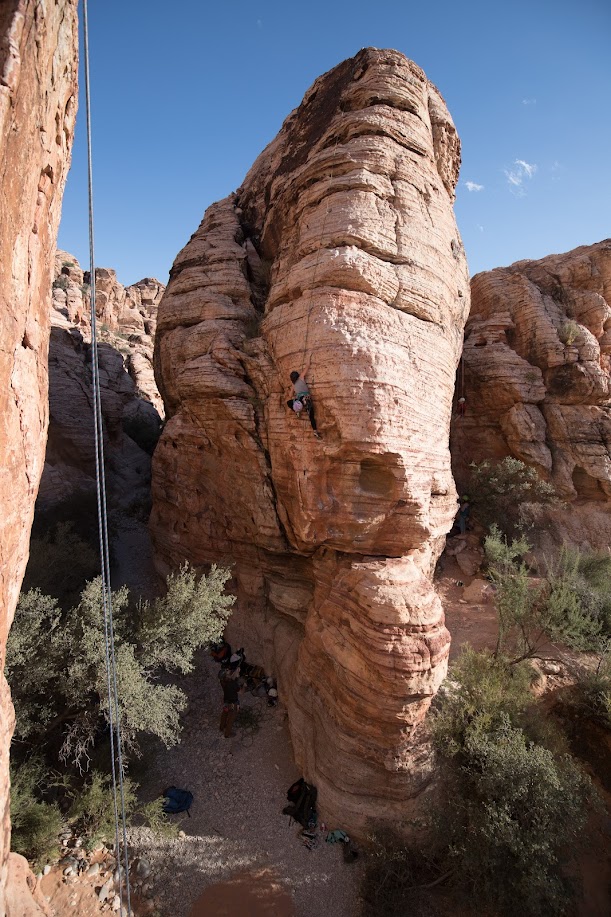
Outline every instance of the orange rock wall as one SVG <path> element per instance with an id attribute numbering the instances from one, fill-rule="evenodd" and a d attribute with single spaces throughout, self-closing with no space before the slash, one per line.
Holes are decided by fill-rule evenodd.
<path id="1" fill-rule="evenodd" d="M 472 306 L 465 332 L 464 361 L 466 416 L 454 418 L 452 429 L 452 459 L 457 480 L 467 482 L 469 462 L 512 455 L 537 469 L 544 478 L 552 481 L 567 507 L 547 513 L 541 522 L 540 547 L 550 549 L 564 540 L 607 548 L 611 539 L 611 239 L 536 261 L 524 261 L 475 276 L 471 282 Z M 460 372 L 457 396 L 461 394 Z"/>
<path id="2" fill-rule="evenodd" d="M 154 367 L 169 419 L 154 458 L 152 531 L 161 573 L 187 558 L 193 563 L 232 562 L 239 602 L 228 634 L 278 677 L 281 696 L 287 706 L 296 760 L 318 788 L 321 810 L 328 820 L 360 831 L 369 817 L 409 817 L 413 800 L 430 781 L 430 757 L 417 730 L 446 671 L 449 637 L 430 575 L 457 507 L 447 448 L 454 378 L 469 301 L 467 266 L 452 209 L 460 159 L 459 140 L 442 98 L 420 69 L 397 52 L 366 49 L 318 79 L 256 162 L 237 193 L 209 208 L 200 227 L 176 259 L 158 317 Z M 304 369 L 306 362 L 321 439 L 285 405 L 291 394 L 290 371 Z"/>
<path id="3" fill-rule="evenodd" d="M 43 5 L 32 0 L 5 0 L 0 7 L 0 283 L 0 673 L 3 669 L 7 634 L 12 620 L 27 559 L 30 528 L 44 456 L 47 425 L 47 360 L 51 283 L 62 195 L 69 163 L 77 104 L 77 0 L 54 0 Z M 13 726 L 13 711 L 5 678 L 0 674 L 0 915 L 5 911 L 4 893 L 10 832 L 8 799 L 9 747 Z"/>

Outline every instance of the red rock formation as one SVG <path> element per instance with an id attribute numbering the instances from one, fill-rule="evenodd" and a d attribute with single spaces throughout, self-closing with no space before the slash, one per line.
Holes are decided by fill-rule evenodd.
<path id="1" fill-rule="evenodd" d="M 100 267 L 96 271 L 96 287 L 101 397 L 109 498 L 126 506 L 149 502 L 150 485 L 150 450 L 159 433 L 163 404 L 155 383 L 152 363 L 154 334 L 158 303 L 164 288 L 158 281 L 146 279 L 126 289 L 118 282 L 114 271 Z M 37 507 L 46 508 L 77 492 L 92 490 L 95 486 L 95 459 L 93 429 L 93 398 L 91 380 L 89 279 L 74 257 L 62 251 L 56 253 L 49 353 L 49 433 Z"/>
<path id="2" fill-rule="evenodd" d="M 467 479 L 469 462 L 511 455 L 538 469 L 542 476 L 550 480 L 571 509 L 546 515 L 542 547 L 568 540 L 605 548 L 611 541 L 611 392 L 609 372 L 611 359 L 611 240 L 535 261 L 524 261 L 475 276 L 472 281 L 472 308 L 465 332 L 464 359 L 466 410 L 464 417 L 455 416 L 452 427 L 452 453 L 454 470 L 459 482 Z"/>
<path id="3" fill-rule="evenodd" d="M 448 437 L 454 377 L 469 300 L 466 262 L 451 208 L 459 165 L 459 141 L 443 100 L 421 70 L 397 52 L 366 49 L 318 79 L 252 168 L 239 192 L 209 208 L 198 230 L 176 260 L 159 311 L 155 356 L 156 372 L 169 419 L 154 458 L 152 530 L 161 571 L 187 558 L 199 565 L 215 560 L 234 562 L 239 605 L 229 634 L 278 676 L 281 695 L 287 705 L 296 759 L 307 777 L 317 785 L 322 812 L 335 823 L 361 830 L 367 817 L 405 816 L 431 776 L 428 750 L 418 742 L 417 729 L 446 670 L 449 638 L 430 575 L 455 512 L 456 496 L 449 466 Z M 288 410 L 289 374 L 311 360 L 309 375 L 322 440 L 315 439 L 307 421 Z"/>
<path id="4" fill-rule="evenodd" d="M 158 306 L 166 287 L 154 278 L 145 278 L 126 288 L 117 281 L 115 270 L 96 267 L 96 306 L 97 328 L 100 339 L 123 351 L 127 369 L 140 396 L 151 403 L 163 418 L 163 403 L 155 382 L 152 361 Z M 57 250 L 55 258 L 55 273 L 53 285 L 53 308 L 51 322 L 53 326 L 70 330 L 77 328 L 88 343 L 91 339 L 90 318 L 89 272 L 83 271 L 76 258 L 65 251 Z"/>
<path id="5" fill-rule="evenodd" d="M 43 5 L 32 0 L 5 0 L 0 7 L 0 188 L 2 196 L 0 216 L 0 478 L 0 672 L 4 665 L 5 645 L 27 559 L 30 526 L 44 457 L 47 422 L 47 357 L 52 269 L 62 194 L 69 162 L 77 103 L 77 0 L 56 0 Z M 9 836 L 8 787 L 8 750 L 13 727 L 13 713 L 6 681 L 0 674 L 0 914 L 4 914 L 4 893 Z"/>

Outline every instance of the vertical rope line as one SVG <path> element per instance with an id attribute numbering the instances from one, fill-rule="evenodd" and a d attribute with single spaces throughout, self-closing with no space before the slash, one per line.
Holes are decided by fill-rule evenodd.
<path id="1" fill-rule="evenodd" d="M 94 431 L 96 460 L 96 479 L 102 584 L 102 599 L 104 626 L 111 753 L 111 764 L 115 829 L 116 859 L 119 875 L 119 911 L 121 917 L 123 912 L 119 831 L 119 807 L 117 797 L 117 769 L 115 765 L 115 753 L 118 757 L 121 818 L 122 822 L 125 865 L 125 875 L 128 915 L 131 911 L 125 806 L 121 744 L 120 714 L 118 700 L 111 593 L 104 460 L 103 430 L 101 404 L 96 316 L 93 202 L 91 120 L 87 0 L 83 0 L 84 71 L 85 83 L 88 183 L 89 239 L 90 267 L 90 294 L 93 398 L 94 402 Z"/>

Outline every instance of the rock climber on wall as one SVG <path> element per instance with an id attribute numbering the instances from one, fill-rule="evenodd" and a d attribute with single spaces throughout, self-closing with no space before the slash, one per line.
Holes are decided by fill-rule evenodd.
<path id="1" fill-rule="evenodd" d="M 290 379 L 293 385 L 294 391 L 294 398 L 287 401 L 287 406 L 297 414 L 305 409 L 308 415 L 315 436 L 320 439 L 320 435 L 317 430 L 311 394 L 308 385 L 304 379 L 309 370 L 310 364 L 309 359 L 305 368 L 301 373 L 294 371 L 290 373 Z"/>

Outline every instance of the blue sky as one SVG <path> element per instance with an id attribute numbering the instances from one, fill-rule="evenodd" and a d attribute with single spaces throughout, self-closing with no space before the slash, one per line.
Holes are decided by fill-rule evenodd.
<path id="1" fill-rule="evenodd" d="M 175 256 L 196 229 L 207 205 L 238 188 L 250 166 L 316 77 L 365 46 L 393 47 L 417 62 L 443 94 L 461 137 L 463 161 L 455 211 L 472 273 L 594 242 L 611 236 L 611 0 L 514 0 L 510 3 L 448 0 L 310 0 L 304 3 L 275 0 L 176 0 L 89 0 L 96 250 L 97 265 L 114 267 L 125 285 L 151 275 L 165 282 Z M 59 245 L 88 265 L 84 96 L 82 92 L 72 166 L 65 195 Z"/>

